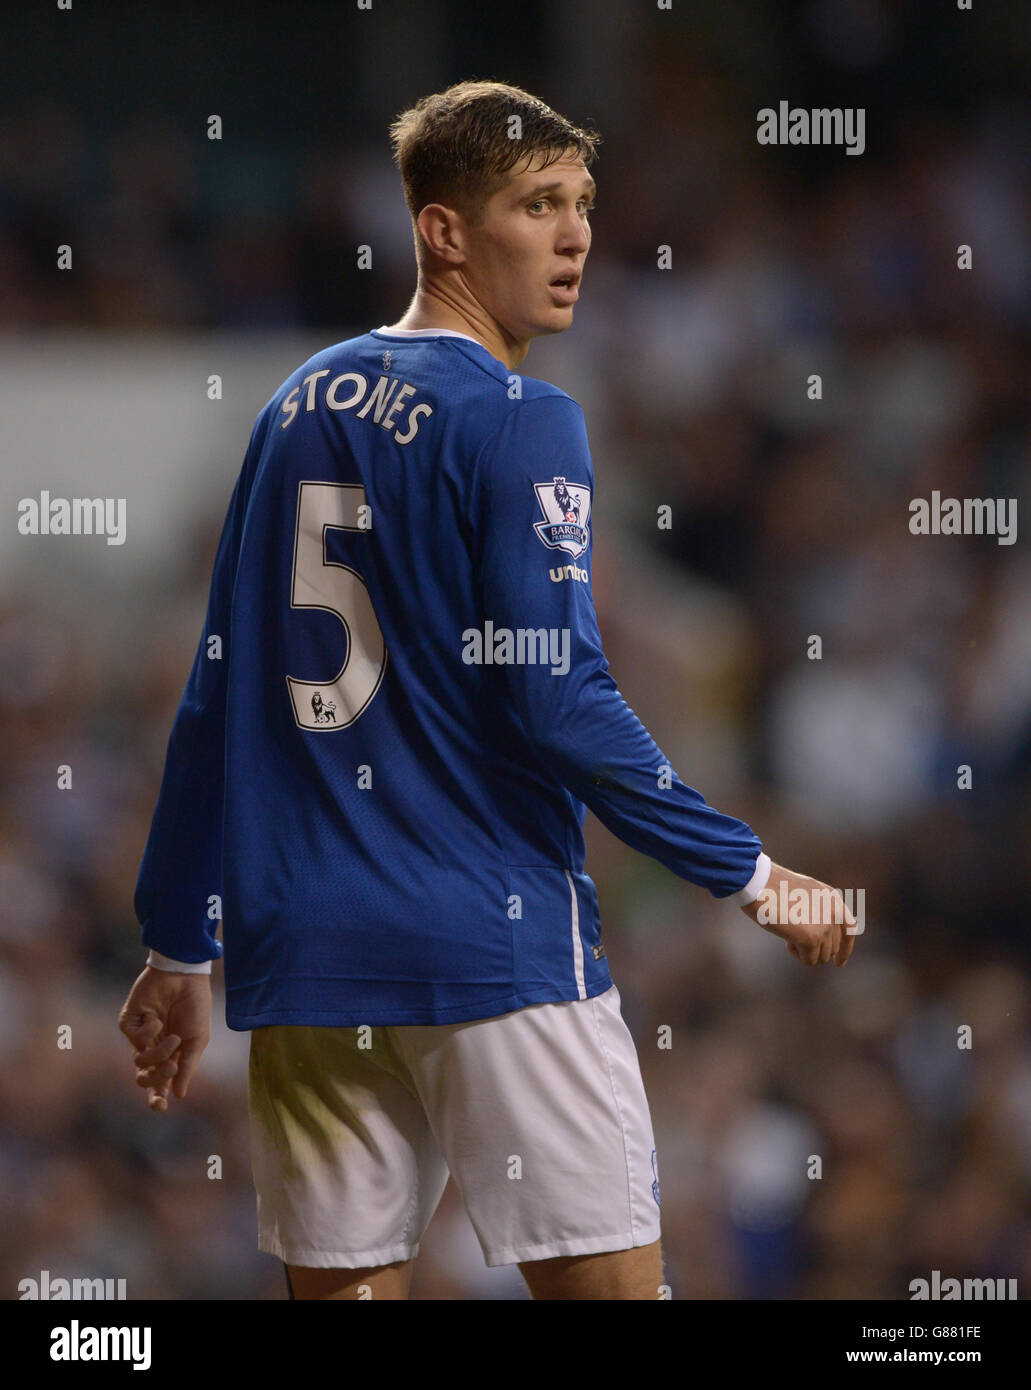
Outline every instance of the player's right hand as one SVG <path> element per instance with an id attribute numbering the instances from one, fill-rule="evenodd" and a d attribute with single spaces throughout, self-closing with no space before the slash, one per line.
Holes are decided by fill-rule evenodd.
<path id="1" fill-rule="evenodd" d="M 767 885 L 754 902 L 742 906 L 742 910 L 765 929 L 785 940 L 789 952 L 803 964 L 810 965 L 835 961 L 840 968 L 850 957 L 855 939 L 846 929 L 857 925 L 855 917 L 848 908 L 840 891 L 820 881 L 773 864 Z"/>
<path id="2" fill-rule="evenodd" d="M 167 1108 L 170 1087 L 178 1099 L 185 1098 L 188 1086 L 210 1037 L 211 984 L 209 975 L 166 971 L 147 966 L 136 980 L 119 1016 L 118 1026 L 133 1047 L 133 1057 L 136 1068 L 136 1084 L 148 1091 L 148 1102 L 152 1110 L 163 1113 Z"/>

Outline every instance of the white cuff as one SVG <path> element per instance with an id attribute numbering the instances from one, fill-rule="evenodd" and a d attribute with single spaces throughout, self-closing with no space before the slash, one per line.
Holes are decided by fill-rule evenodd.
<path id="1" fill-rule="evenodd" d="M 753 875 L 745 887 L 723 900 L 738 905 L 746 905 L 756 900 L 767 884 L 770 876 L 772 865 L 771 859 L 767 854 L 760 852 Z"/>
<path id="2" fill-rule="evenodd" d="M 194 974 L 211 974 L 212 960 L 195 963 L 184 963 L 165 956 L 150 948 L 146 965 L 162 970 L 176 972 Z"/>

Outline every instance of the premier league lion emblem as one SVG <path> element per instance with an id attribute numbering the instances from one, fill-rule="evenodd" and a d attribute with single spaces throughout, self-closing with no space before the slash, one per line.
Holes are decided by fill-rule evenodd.
<path id="1" fill-rule="evenodd" d="M 325 724 L 331 722 L 336 723 L 335 713 L 336 705 L 333 701 L 324 702 L 319 690 L 313 694 L 311 702 L 314 715 L 315 724 Z"/>
<path id="2" fill-rule="evenodd" d="M 565 521 L 571 523 L 579 523 L 580 499 L 572 495 L 567 487 L 564 479 L 556 479 L 554 493 L 556 501 L 563 512 Z"/>
<path id="3" fill-rule="evenodd" d="M 568 483 L 566 477 L 553 477 L 549 483 L 537 483 L 533 485 L 545 520 L 534 524 L 539 537 L 549 548 L 564 550 L 575 559 L 584 554 L 590 542 L 589 523 L 591 492 L 586 485 Z"/>

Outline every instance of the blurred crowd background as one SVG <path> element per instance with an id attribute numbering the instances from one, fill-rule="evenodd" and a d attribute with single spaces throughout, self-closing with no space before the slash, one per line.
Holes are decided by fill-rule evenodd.
<path id="1" fill-rule="evenodd" d="M 864 895 L 865 928 L 846 971 L 801 969 L 771 935 L 622 845 L 588 818 L 588 869 L 598 883 L 607 952 L 639 1052 L 656 1130 L 668 1275 L 674 1298 L 906 1299 L 914 1277 L 1031 1278 L 1031 851 L 1031 566 L 1022 529 L 1029 512 L 1028 15 L 1019 6 L 956 8 L 917 0 L 674 6 L 571 0 L 497 8 L 439 0 L 362 10 L 300 1 L 288 8 L 122 5 L 11 15 L 0 109 L 0 353 L 42 362 L 31 393 L 15 372 L 0 378 L 7 497 L 37 496 L 52 475 L 11 424 L 58 402 L 68 359 L 135 362 L 156 344 L 190 353 L 230 331 L 207 370 L 232 373 L 252 345 L 285 345 L 275 376 L 256 372 L 181 459 L 190 525 L 168 539 L 160 566 L 132 535 L 125 546 L 20 536 L 5 506 L 0 602 L 0 1297 L 38 1274 L 127 1278 L 129 1298 L 283 1298 L 282 1266 L 257 1250 L 245 1091 L 248 1036 L 227 1031 L 216 966 L 215 1034 L 187 1103 L 149 1114 L 115 1018 L 144 957 L 131 900 L 172 719 L 202 625 L 213 548 L 255 413 L 308 351 L 399 318 L 414 285 L 410 234 L 385 125 L 416 97 L 471 75 L 514 81 L 603 134 L 592 249 L 572 330 L 533 347 L 523 370 L 564 387 L 584 406 L 596 469 L 595 594 L 613 675 L 686 782 L 753 825 L 776 860 Z M 425 1240 L 412 1295 L 450 1299 L 525 1298 L 516 1267 L 488 1272 L 452 1185 Z M 779 102 L 866 108 L 866 151 L 758 146 L 755 112 Z M 912 535 L 909 502 L 940 495 L 1018 499 L 1019 538 Z M 157 462 L 145 430 L 81 442 L 118 459 L 138 498 L 175 485 L 175 436 Z M 114 370 L 93 379 L 104 420 L 125 405 Z M 55 270 L 58 244 L 74 246 L 74 271 Z M 223 141 L 205 138 L 209 114 L 223 116 Z M 372 270 L 356 269 L 357 245 L 373 247 Z M 73 767 L 73 790 L 57 790 L 58 765 Z M 972 247 L 973 269 L 957 269 L 958 245 Z M 58 1026 L 72 1025 L 73 1048 L 57 1049 Z M 101 490 L 90 472 L 74 496 Z"/>

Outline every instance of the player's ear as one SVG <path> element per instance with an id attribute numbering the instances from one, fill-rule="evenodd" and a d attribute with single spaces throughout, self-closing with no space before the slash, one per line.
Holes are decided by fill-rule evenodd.
<path id="1" fill-rule="evenodd" d="M 462 264 L 466 257 L 464 221 L 459 213 L 440 204 L 430 204 L 422 209 L 417 220 L 418 230 L 429 252 L 434 256 L 450 265 Z"/>

